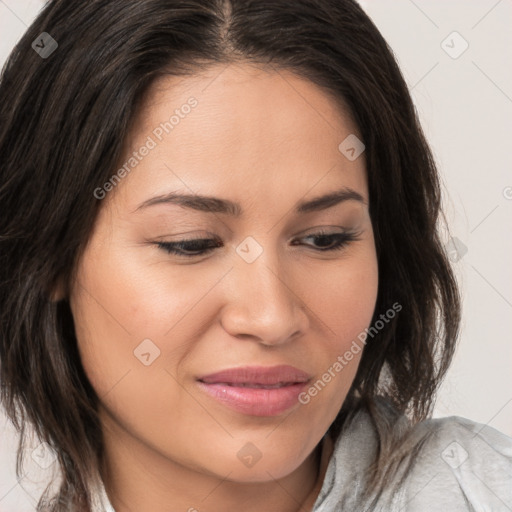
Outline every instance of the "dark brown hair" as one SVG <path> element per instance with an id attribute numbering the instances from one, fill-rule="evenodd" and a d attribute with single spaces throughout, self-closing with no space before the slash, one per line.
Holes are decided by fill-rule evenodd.
<path id="1" fill-rule="evenodd" d="M 349 108 L 365 145 L 371 216 L 378 256 L 379 288 L 373 322 L 397 301 L 404 308 L 377 336 L 369 337 L 351 390 L 330 430 L 337 436 L 349 418 L 362 408 L 370 412 L 378 433 L 379 447 L 368 489 L 385 483 L 384 475 L 396 445 L 392 422 L 377 405 L 382 396 L 399 417 L 405 414 L 415 423 L 429 416 L 437 388 L 451 361 L 460 322 L 460 300 L 456 282 L 439 236 L 441 191 L 435 163 L 419 124 L 411 98 L 392 52 L 373 23 L 354 0 L 89 0 L 85 2 L 50 0 L 13 50 L 3 70 L 0 83 L 0 331 L 1 402 L 21 435 L 16 472 L 21 476 L 24 431 L 29 424 L 55 450 L 63 478 L 58 498 L 51 510 L 88 509 L 90 488 L 102 457 L 102 435 L 97 413 L 98 397 L 86 378 L 78 353 L 73 320 L 67 299 L 52 303 L 49 294 L 59 280 L 69 285 L 102 203 L 92 193 L 112 177 L 135 114 L 149 85 L 162 75 L 192 75 L 212 65 L 239 62 L 262 64 L 276 71 L 288 69 L 318 85 Z M 30 46 L 46 31 L 59 45 L 44 59 Z M 38 506 L 42 511 L 45 493 Z"/>

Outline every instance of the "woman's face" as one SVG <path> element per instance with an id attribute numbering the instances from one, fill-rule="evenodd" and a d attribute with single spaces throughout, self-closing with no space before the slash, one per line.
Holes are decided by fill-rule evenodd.
<path id="1" fill-rule="evenodd" d="M 135 123 L 119 168 L 126 167 L 95 196 L 105 195 L 95 227 L 72 284 L 70 300 L 83 366 L 101 401 L 100 415 L 107 438 L 107 451 L 161 464 L 243 482 L 265 481 L 290 474 L 306 460 L 337 415 L 355 375 L 362 354 L 350 347 L 370 323 L 376 302 L 378 275 L 364 158 L 340 143 L 358 129 L 323 90 L 291 73 L 266 71 L 247 65 L 229 65 L 187 78 L 165 77 L 154 83 Z M 208 240 L 180 247 L 191 256 L 173 254 L 158 243 L 176 243 L 188 238 Z M 279 365 L 290 365 L 301 371 L 263 376 L 262 371 Z M 254 370 L 206 379 L 209 374 L 250 366 Z M 162 198 L 172 193 L 196 197 L 180 203 Z M 341 192 L 337 200 L 311 203 L 314 199 Z M 271 390 L 267 385 L 291 381 L 282 388 Z M 215 201 L 197 201 L 198 196 L 214 197 Z"/>

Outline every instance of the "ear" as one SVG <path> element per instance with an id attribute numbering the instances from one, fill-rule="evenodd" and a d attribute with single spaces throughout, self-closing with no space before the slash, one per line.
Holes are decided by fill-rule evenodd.
<path id="1" fill-rule="evenodd" d="M 59 278 L 56 283 L 51 290 L 49 294 L 50 301 L 53 302 L 58 302 L 66 298 L 67 293 L 66 292 L 64 284 L 61 278 Z"/>

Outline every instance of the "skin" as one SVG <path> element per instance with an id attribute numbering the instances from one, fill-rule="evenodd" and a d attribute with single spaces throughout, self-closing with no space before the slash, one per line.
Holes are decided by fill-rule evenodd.
<path id="1" fill-rule="evenodd" d="M 141 108 L 125 148 L 123 162 L 146 141 L 154 129 L 193 95 L 199 102 L 105 198 L 89 242 L 79 262 L 69 297 L 84 369 L 101 400 L 100 417 L 105 436 L 105 461 L 102 472 L 108 493 L 116 512 L 223 511 L 229 510 L 290 512 L 311 510 L 319 491 L 332 445 L 324 445 L 322 464 L 319 469 L 320 441 L 338 413 L 356 373 L 360 352 L 306 405 L 298 403 L 284 413 L 267 418 L 233 411 L 199 390 L 196 377 L 236 366 L 290 364 L 307 372 L 315 383 L 370 323 L 377 298 L 378 272 L 373 232 L 368 210 L 368 192 L 364 155 L 350 162 L 337 147 L 350 134 L 358 134 L 356 125 L 336 101 L 323 90 L 292 73 L 242 64 L 209 68 L 192 77 L 163 77 L 153 84 Z M 220 213 L 194 211 L 175 204 L 160 204 L 136 210 L 143 201 L 171 191 L 209 195 L 238 202 L 245 213 L 239 218 Z M 221 239 L 222 245 L 206 255 L 189 258 L 172 255 L 157 246 L 156 242 L 210 237 Z M 351 199 L 319 212 L 295 214 L 295 204 L 342 188 L 347 186 L 361 194 L 366 204 Z M 335 233 L 358 228 L 359 238 L 338 251 L 320 252 L 321 240 L 306 237 L 323 228 Z M 144 339 L 151 339 L 161 354 L 147 367 L 133 353 Z M 250 264 L 234 250 L 250 235 L 264 251 Z M 251 468 L 243 464 L 236 455 L 250 441 L 263 456 Z"/>

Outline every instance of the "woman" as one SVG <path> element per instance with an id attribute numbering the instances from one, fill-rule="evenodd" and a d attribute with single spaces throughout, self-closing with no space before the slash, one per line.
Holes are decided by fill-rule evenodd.
<path id="1" fill-rule="evenodd" d="M 384 39 L 356 2 L 345 0 L 209 0 L 93 0 L 83 3 L 56 0 L 48 4 L 11 54 L 0 83 L 1 239 L 0 357 L 3 406 L 22 436 L 29 425 L 35 428 L 44 450 L 55 455 L 62 477 L 58 494 L 41 496 L 39 511 L 246 511 L 431 510 L 438 504 L 450 510 L 506 510 L 512 508 L 512 440 L 490 428 L 462 418 L 430 419 L 435 392 L 450 364 L 459 330 L 460 302 L 457 285 L 439 237 L 440 193 L 437 171 L 402 76 Z M 17 473 L 21 475 L 24 449 L 19 445 Z"/>

